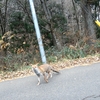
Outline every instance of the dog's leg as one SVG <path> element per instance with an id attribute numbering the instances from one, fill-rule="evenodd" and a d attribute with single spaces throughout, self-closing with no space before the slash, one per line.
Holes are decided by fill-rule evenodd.
<path id="1" fill-rule="evenodd" d="M 48 73 L 47 79 L 52 78 L 52 72 L 50 70 Z"/>
<path id="2" fill-rule="evenodd" d="M 38 84 L 36 85 L 40 85 L 40 77 L 38 77 Z"/>
<path id="3" fill-rule="evenodd" d="M 52 71 L 50 74 L 50 78 L 52 78 Z"/>
<path id="4" fill-rule="evenodd" d="M 44 79 L 48 84 L 48 79 L 46 77 L 45 73 L 43 73 Z"/>

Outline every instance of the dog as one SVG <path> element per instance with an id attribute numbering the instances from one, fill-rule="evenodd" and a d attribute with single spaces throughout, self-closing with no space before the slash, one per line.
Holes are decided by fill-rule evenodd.
<path id="1" fill-rule="evenodd" d="M 48 79 L 52 77 L 52 72 L 60 73 L 61 72 L 57 71 L 50 66 L 49 64 L 45 64 L 38 66 L 38 64 L 32 65 L 34 64 L 30 64 L 32 67 L 32 71 L 34 71 L 34 72 L 37 76 L 38 77 L 38 81 L 37 85 L 40 85 L 40 76 L 43 75 L 44 76 L 44 80 L 48 83 Z M 48 75 L 46 77 L 46 72 Z"/>

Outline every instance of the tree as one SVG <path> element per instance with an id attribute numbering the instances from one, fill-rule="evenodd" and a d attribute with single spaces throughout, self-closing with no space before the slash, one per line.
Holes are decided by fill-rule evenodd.
<path id="1" fill-rule="evenodd" d="M 0 11 L 0 27 L 2 35 L 6 32 L 6 28 L 7 24 L 6 26 L 7 22 L 7 14 L 8 2 L 10 0 L 6 0 L 2 1 L 2 0 L 0 2 L 1 2 Z M 2 2 L 3 2 L 3 3 L 2 4 Z M 2 11 L 2 9 L 3 9 L 3 10 Z"/>
<path id="2" fill-rule="evenodd" d="M 8 4 L 8 0 L 4 0 L 4 1 L 1 0 L 0 3 L 0 28 L 1 34 L 0 35 L 3 36 L 4 35 L 6 31 L 7 21 L 7 12 Z M 5 66 L 6 68 L 6 63 L 4 61 L 3 57 L 6 57 L 7 53 L 7 47 L 5 47 L 9 44 L 6 44 L 4 40 L 0 40 L 0 64 L 1 62 L 0 66 L 0 70 L 2 68 L 3 70 Z"/>
<path id="3" fill-rule="evenodd" d="M 85 33 L 88 33 L 86 35 L 90 37 L 90 38 L 95 40 L 96 38 L 96 34 L 95 27 L 93 21 L 91 10 L 90 4 L 86 2 L 88 1 L 86 0 L 81 0 L 81 4 L 80 4 L 82 11 L 82 13 L 85 23 L 84 22 L 85 27 L 84 25 L 85 29 Z"/>
<path id="4" fill-rule="evenodd" d="M 47 4 L 47 0 L 40 0 L 42 6 L 45 13 L 46 18 L 48 23 L 47 23 L 49 27 L 52 38 L 53 42 L 53 44 L 59 49 L 63 48 L 62 47 L 62 42 L 60 34 L 58 33 L 57 32 L 54 28 L 53 25 L 54 24 L 53 21 L 53 17 L 51 13 L 52 13 L 49 8 Z"/>

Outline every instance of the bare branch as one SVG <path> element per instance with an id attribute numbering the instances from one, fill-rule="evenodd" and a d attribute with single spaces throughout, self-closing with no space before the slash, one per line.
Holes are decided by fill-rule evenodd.
<path id="1" fill-rule="evenodd" d="M 25 3 L 25 7 L 24 4 L 19 0 L 17 0 L 17 3 L 23 10 L 27 15 L 30 20 L 31 23 L 33 23 L 33 21 L 31 17 L 29 12 L 28 12 L 26 4 L 27 4 L 27 0 Z"/>

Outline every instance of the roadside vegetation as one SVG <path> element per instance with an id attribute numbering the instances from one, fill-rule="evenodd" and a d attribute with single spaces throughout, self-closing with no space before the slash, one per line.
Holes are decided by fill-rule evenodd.
<path id="1" fill-rule="evenodd" d="M 43 41 L 45 51 L 47 60 L 48 64 L 49 63 L 54 67 L 60 70 L 66 68 L 74 66 L 76 66 L 98 62 L 100 61 L 100 27 L 96 24 L 94 23 L 97 18 L 99 22 L 100 20 L 100 1 L 98 0 L 87 0 L 88 2 L 84 0 L 65 0 L 65 2 L 61 0 L 61 2 L 49 0 L 34 0 L 35 2 L 35 6 L 39 24 L 40 29 Z M 35 32 L 34 25 L 31 14 L 28 0 L 0 0 L 0 80 L 11 79 L 28 75 L 32 75 L 31 67 L 28 65 L 31 63 L 35 64 L 36 63 L 40 63 L 41 65 L 41 59 L 38 45 Z"/>

